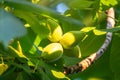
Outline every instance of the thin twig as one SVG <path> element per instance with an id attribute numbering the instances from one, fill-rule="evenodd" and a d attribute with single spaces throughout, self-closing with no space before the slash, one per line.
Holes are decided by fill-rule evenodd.
<path id="1" fill-rule="evenodd" d="M 64 67 L 64 72 L 62 73 L 66 74 L 70 74 L 75 73 L 86 70 L 87 68 L 99 58 L 102 56 L 110 43 L 112 39 L 112 32 L 108 32 L 106 35 L 106 38 L 103 44 L 98 51 L 92 54 L 80 62 L 75 65 L 66 67 Z M 107 24 L 106 28 L 108 29 L 113 28 L 115 24 L 114 15 L 114 10 L 115 9 L 111 8 L 107 11 L 107 17 L 108 15 L 107 20 Z"/>

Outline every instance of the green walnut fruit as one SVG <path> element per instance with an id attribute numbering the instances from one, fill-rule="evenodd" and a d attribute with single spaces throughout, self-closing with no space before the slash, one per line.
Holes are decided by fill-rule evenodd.
<path id="1" fill-rule="evenodd" d="M 43 57 L 43 59 L 49 62 L 52 62 L 57 60 L 61 58 L 63 54 L 63 49 L 61 44 L 59 43 L 52 43 L 48 45 L 44 48 L 41 56 Z"/>
<path id="2" fill-rule="evenodd" d="M 62 46 L 66 49 L 69 49 L 74 47 L 80 43 L 82 41 L 86 34 L 86 32 L 80 31 L 71 31 L 66 33 L 65 33 L 61 39 L 60 42 Z"/>
<path id="3" fill-rule="evenodd" d="M 48 36 L 48 39 L 52 42 L 57 42 L 62 38 L 63 32 L 61 26 L 56 22 L 54 20 L 48 19 L 47 22 L 47 27 L 49 28 L 50 32 Z"/>
<path id="4" fill-rule="evenodd" d="M 72 57 L 81 58 L 81 54 L 80 47 L 78 45 L 73 48 L 69 49 L 64 49 L 64 53 L 63 54 L 69 57 Z"/>

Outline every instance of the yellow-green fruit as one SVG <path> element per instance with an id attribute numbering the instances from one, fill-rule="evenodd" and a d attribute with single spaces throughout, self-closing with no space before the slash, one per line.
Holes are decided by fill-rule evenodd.
<path id="1" fill-rule="evenodd" d="M 81 58 L 81 54 L 80 47 L 78 46 L 73 47 L 75 48 L 68 49 L 64 49 L 64 53 L 63 54 L 69 57 L 72 57 Z"/>
<path id="2" fill-rule="evenodd" d="M 63 49 L 61 44 L 59 43 L 52 43 L 48 45 L 43 49 L 42 55 L 40 56 L 44 57 L 42 58 L 49 62 L 52 62 L 57 60 L 61 58 L 63 54 Z"/>
<path id="3" fill-rule="evenodd" d="M 48 39 L 52 42 L 57 42 L 62 38 L 63 32 L 59 24 L 53 20 L 49 19 L 47 21 L 47 25 L 50 31 L 49 36 L 48 34 Z"/>
<path id="4" fill-rule="evenodd" d="M 61 39 L 60 42 L 65 49 L 69 49 L 74 47 L 80 43 L 83 39 L 84 38 L 86 33 L 82 31 L 72 31 L 65 33 Z"/>

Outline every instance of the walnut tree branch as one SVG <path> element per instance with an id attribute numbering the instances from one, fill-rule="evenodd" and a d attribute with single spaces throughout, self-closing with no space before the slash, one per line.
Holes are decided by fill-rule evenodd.
<path id="1" fill-rule="evenodd" d="M 64 67 L 64 72 L 62 73 L 66 74 L 70 74 L 75 73 L 86 70 L 87 68 L 99 58 L 102 56 L 109 45 L 112 39 L 112 32 L 108 32 L 106 35 L 106 38 L 102 46 L 100 47 L 98 51 L 92 54 L 80 62 L 75 65 Z M 114 15 L 114 9 L 113 8 L 109 8 L 111 9 L 107 10 L 107 17 L 108 15 L 107 19 L 107 23 L 106 28 L 108 29 L 113 28 L 115 24 Z"/>

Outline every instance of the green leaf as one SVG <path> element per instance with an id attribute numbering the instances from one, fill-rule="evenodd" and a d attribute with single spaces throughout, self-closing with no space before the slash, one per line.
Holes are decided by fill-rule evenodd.
<path id="1" fill-rule="evenodd" d="M 22 11 L 34 13 L 39 14 L 45 15 L 43 16 L 47 15 L 54 18 L 60 20 L 58 21 L 63 21 L 69 23 L 67 24 L 71 24 L 71 23 L 75 25 L 80 27 L 85 25 L 81 22 L 75 19 L 61 15 L 57 12 L 46 7 L 39 5 L 40 6 L 31 3 L 24 0 L 19 0 L 21 1 L 17 0 L 5 0 L 5 5 L 8 6 L 9 6 L 18 10 L 22 10 Z"/>
<path id="2" fill-rule="evenodd" d="M 31 68 L 30 70 L 30 67 L 26 64 L 24 65 L 18 64 L 14 62 L 14 63 L 11 64 L 17 67 L 17 68 L 22 69 L 29 75 L 31 75 L 32 71 L 33 72 Z"/>
<path id="3" fill-rule="evenodd" d="M 37 46 L 38 46 L 41 40 L 40 40 L 39 36 L 35 36 L 37 37 L 35 38 L 32 48 L 28 51 L 31 53 L 35 54 L 35 52 L 39 51 L 37 52 L 41 54 L 41 52 Z"/>
<path id="4" fill-rule="evenodd" d="M 114 73 L 118 73 L 119 72 L 120 74 L 120 63 L 119 65 L 120 59 L 120 49 L 119 51 L 120 47 L 120 44 L 119 46 L 120 40 L 120 33 L 115 33 L 113 37 L 111 50 L 110 59 L 111 68 Z M 116 78 L 116 80 L 117 80 L 117 79 Z"/>
<path id="5" fill-rule="evenodd" d="M 17 76 L 17 75 L 15 71 L 16 67 L 14 66 L 13 66 L 9 67 L 9 68 L 1 77 L 5 80 L 10 80 L 8 79 L 15 80 Z"/>
<path id="6" fill-rule="evenodd" d="M 65 76 L 66 75 L 61 72 L 53 70 L 51 70 L 51 71 L 53 75 L 54 76 L 59 79 L 63 79 L 70 80 L 69 78 Z"/>
<path id="7" fill-rule="evenodd" d="M 82 57 L 87 56 L 97 51 L 101 46 L 104 42 L 105 36 L 106 35 L 95 35 L 93 31 L 89 31 L 91 32 L 87 33 L 86 37 L 80 44 L 81 53 Z"/>
<path id="8" fill-rule="evenodd" d="M 94 2 L 95 1 L 82 0 L 74 0 L 70 2 L 69 5 L 71 8 L 84 9 L 88 9 Z"/>
<path id="9" fill-rule="evenodd" d="M 88 33 L 91 31 L 93 31 L 95 35 L 103 35 L 107 33 L 105 32 L 115 32 L 120 31 L 120 27 L 118 26 L 113 28 L 107 29 L 96 29 L 96 27 L 85 27 L 80 30 Z"/>
<path id="10" fill-rule="evenodd" d="M 26 22 L 27 20 L 27 22 L 30 26 L 33 31 L 38 34 L 41 39 L 47 37 L 49 32 L 48 28 L 46 26 L 42 25 L 42 22 L 40 23 L 39 19 L 34 15 L 31 13 L 26 12 L 17 10 L 16 11 L 15 9 L 14 14 L 19 17 L 24 19 Z"/>
<path id="11" fill-rule="evenodd" d="M 47 38 L 43 39 L 42 39 L 39 45 L 39 47 L 45 48 L 44 47 L 51 43 L 49 39 Z"/>
<path id="12" fill-rule="evenodd" d="M 38 74 L 37 74 L 41 79 L 39 80 L 53 80 L 51 79 L 50 79 L 48 75 L 46 75 L 44 71 L 41 69 L 40 69 Z"/>
<path id="13" fill-rule="evenodd" d="M 30 77 L 26 72 L 22 71 L 18 73 L 17 72 L 17 76 L 16 80 L 30 80 L 31 79 L 31 75 Z"/>
<path id="14" fill-rule="evenodd" d="M 120 31 L 120 26 L 116 26 L 116 27 L 109 29 L 101 29 L 101 31 L 111 32 L 115 32 Z"/>
<path id="15" fill-rule="evenodd" d="M 116 72 L 118 73 L 115 73 L 115 79 L 113 80 L 120 80 L 120 75 L 119 77 L 120 72 Z"/>
<path id="16" fill-rule="evenodd" d="M 23 75 L 22 77 L 22 72 L 19 72 L 17 77 L 16 80 L 24 80 Z"/>
<path id="17" fill-rule="evenodd" d="M 101 0 L 101 3 L 107 6 L 112 6 L 110 5 L 114 6 L 119 3 L 118 2 L 117 0 Z"/>
<path id="18" fill-rule="evenodd" d="M 80 30 L 81 31 L 88 32 L 95 29 L 97 27 L 85 27 Z"/>
<path id="19" fill-rule="evenodd" d="M 23 23 L 22 25 L 21 21 L 11 14 L 7 12 L 2 9 L 0 9 L 0 42 L 1 40 L 4 45 L 6 48 L 9 44 L 9 42 L 11 39 L 20 37 L 26 34 L 26 28 L 25 30 Z"/>
<path id="20" fill-rule="evenodd" d="M 16 68 L 15 66 L 13 67 L 9 67 L 9 69 L 2 75 L 3 79 L 5 76 L 7 78 L 9 75 L 13 74 L 13 73 Z M 14 77 L 16 77 L 15 74 Z M 11 77 L 12 76 L 10 76 L 10 77 Z M 6 79 L 6 80 L 7 80 L 8 79 Z"/>
<path id="21" fill-rule="evenodd" d="M 25 53 L 29 51 L 33 45 L 34 41 L 36 37 L 36 35 L 33 30 L 29 27 L 27 29 L 27 34 L 23 37 L 18 40 L 20 41 L 23 53 Z"/>

